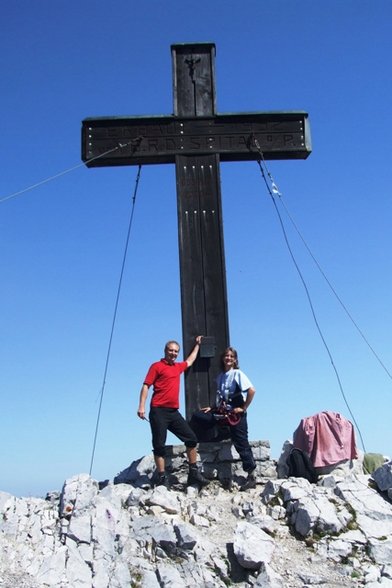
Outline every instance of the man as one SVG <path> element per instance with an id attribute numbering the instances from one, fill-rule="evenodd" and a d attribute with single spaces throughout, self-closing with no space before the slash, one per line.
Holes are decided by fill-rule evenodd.
<path id="1" fill-rule="evenodd" d="M 180 349 L 179 343 L 172 340 L 167 342 L 164 349 L 164 358 L 150 366 L 141 389 L 137 414 L 141 419 L 145 419 L 145 406 L 150 386 L 153 386 L 153 394 L 151 400 L 149 418 L 152 435 L 153 452 L 157 473 L 157 485 L 164 485 L 169 488 L 169 481 L 165 469 L 165 447 L 168 430 L 179 438 L 185 445 L 189 464 L 188 485 L 197 485 L 202 486 L 209 483 L 200 472 L 197 466 L 197 437 L 179 411 L 179 401 L 180 375 L 193 364 L 196 359 L 200 347 L 202 336 L 197 336 L 195 346 L 185 361 L 176 362 Z"/>

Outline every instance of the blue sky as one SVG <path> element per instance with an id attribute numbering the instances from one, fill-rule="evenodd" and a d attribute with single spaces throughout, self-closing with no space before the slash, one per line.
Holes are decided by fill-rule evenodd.
<path id="1" fill-rule="evenodd" d="M 43 495 L 50 490 L 59 490 L 67 477 L 89 470 L 104 369 L 137 169 L 133 167 L 90 169 L 80 166 L 80 121 L 89 116 L 172 114 L 171 43 L 215 42 L 218 112 L 301 110 L 309 111 L 313 151 L 307 160 L 268 162 L 268 167 L 282 193 L 283 202 L 328 279 L 387 369 L 392 372 L 392 288 L 390 155 L 392 87 L 390 73 L 392 4 L 386 0 L 356 1 L 247 0 L 237 1 L 131 1 L 17 0 L 3 7 L 0 39 L 2 64 L 0 221 L 1 301 L 0 380 L 2 423 L 0 430 L 0 489 L 18 495 Z M 279 222 L 255 162 L 221 164 L 223 210 L 231 342 L 239 351 L 241 366 L 258 390 L 249 414 L 250 438 L 270 440 L 272 457 L 278 457 L 284 440 L 290 439 L 301 418 L 329 409 L 350 418 L 329 358 L 314 323 L 306 295 L 285 244 Z M 181 338 L 175 176 L 174 165 L 143 167 L 142 171 L 106 381 L 92 475 L 99 480 L 112 477 L 151 449 L 149 426 L 136 417 L 139 389 L 150 362 L 160 358 L 166 339 Z M 292 248 L 307 285 L 318 320 L 367 450 L 392 455 L 390 418 L 392 381 L 360 336 L 315 265 L 284 211 L 280 206 Z M 17 196 L 8 197 L 70 168 L 69 172 Z"/>

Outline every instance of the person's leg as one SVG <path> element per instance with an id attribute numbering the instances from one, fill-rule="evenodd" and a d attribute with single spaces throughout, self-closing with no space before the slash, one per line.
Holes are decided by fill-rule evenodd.
<path id="1" fill-rule="evenodd" d="M 175 411 L 172 416 L 168 429 L 180 439 L 185 444 L 189 466 L 189 472 L 187 482 L 188 485 L 196 484 L 200 486 L 207 485 L 209 482 L 200 472 L 197 465 L 197 439 L 195 433 L 187 422 L 178 411 Z"/>
<path id="2" fill-rule="evenodd" d="M 233 443 L 235 448 L 239 454 L 242 461 L 244 471 L 248 473 L 247 479 L 240 488 L 241 491 L 251 489 L 256 487 L 256 479 L 254 473 L 256 466 L 252 451 L 248 439 L 248 430 L 246 414 L 244 414 L 238 424 L 230 427 Z"/>
<path id="3" fill-rule="evenodd" d="M 157 455 L 154 455 L 154 459 L 156 468 L 158 473 L 164 473 L 165 469 L 165 458 Z"/>
<path id="4" fill-rule="evenodd" d="M 195 465 L 197 461 L 197 451 L 196 447 L 187 447 L 186 450 L 188 461 L 189 465 Z"/>
<path id="5" fill-rule="evenodd" d="M 190 426 L 196 435 L 199 442 L 208 442 L 213 440 L 216 436 L 216 425 L 217 423 L 214 417 L 212 412 L 205 413 L 204 411 L 196 411 L 192 416 L 189 423 Z"/>
<path id="6" fill-rule="evenodd" d="M 197 444 L 197 438 L 194 432 L 188 423 L 183 417 L 178 410 L 173 410 L 170 415 L 170 419 L 168 423 L 168 430 L 181 440 L 185 444 L 187 448 L 196 448 Z"/>
<path id="7" fill-rule="evenodd" d="M 156 469 L 156 478 L 157 480 L 156 485 L 165 485 L 167 488 L 169 484 L 165 469 L 165 448 L 167 433 L 167 414 L 165 410 L 157 407 L 151 407 L 149 415 L 150 424 L 152 435 L 152 441 L 154 458 Z"/>
<path id="8" fill-rule="evenodd" d="M 248 439 L 248 432 L 247 419 L 246 414 L 244 414 L 238 424 L 230 427 L 232 441 L 234 446 L 236 450 L 239 454 L 242 462 L 244 471 L 249 472 L 253 471 L 256 466 L 252 451 Z"/>

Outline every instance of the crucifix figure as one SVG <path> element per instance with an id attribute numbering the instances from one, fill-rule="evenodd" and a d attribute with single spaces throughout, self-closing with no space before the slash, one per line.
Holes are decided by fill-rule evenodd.
<path id="1" fill-rule="evenodd" d="M 84 119 L 82 125 L 82 158 L 88 167 L 175 163 L 176 174 L 183 342 L 185 354 L 192 347 L 195 335 L 204 334 L 206 338 L 197 361 L 185 376 L 186 417 L 190 418 L 194 411 L 214 403 L 216 392 L 215 377 L 220 370 L 219 355 L 229 344 L 229 333 L 220 185 L 220 161 L 234 161 L 259 160 L 261 151 L 264 159 L 305 159 L 311 152 L 307 113 L 301 112 L 266 112 L 217 115 L 215 91 L 215 45 L 210 43 L 172 45 L 174 115 L 146 117 L 105 117 Z"/>

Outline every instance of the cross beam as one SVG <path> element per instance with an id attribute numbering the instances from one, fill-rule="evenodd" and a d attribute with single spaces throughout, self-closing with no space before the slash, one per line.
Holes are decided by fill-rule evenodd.
<path id="1" fill-rule="evenodd" d="M 190 350 L 195 335 L 200 333 L 213 338 L 218 354 L 206 353 L 207 357 L 201 357 L 187 373 L 185 380 L 186 416 L 190 417 L 195 410 L 213 403 L 216 391 L 215 378 L 220 369 L 219 354 L 229 343 L 229 334 L 220 185 L 220 161 L 259 160 L 261 149 L 264 159 L 306 159 L 311 151 L 310 135 L 307 112 L 268 112 L 225 114 L 217 114 L 215 91 L 215 45 L 211 43 L 194 44 L 172 45 L 174 116 L 101 117 L 84 119 L 82 123 L 82 158 L 88 167 L 175 163 L 176 173 L 181 289 L 182 325 L 185 354 Z"/>
<path id="2" fill-rule="evenodd" d="M 178 154 L 190 156 L 213 154 L 219 154 L 221 161 L 234 161 L 257 160 L 259 153 L 255 146 L 256 139 L 266 159 L 302 159 L 308 156 L 310 149 L 307 143 L 309 135 L 307 114 L 302 112 L 260 113 L 218 114 L 214 117 L 193 118 L 181 118 L 173 116 L 139 117 L 121 117 L 86 119 L 83 122 L 83 159 L 88 167 L 169 163 L 175 163 L 175 158 Z"/>

